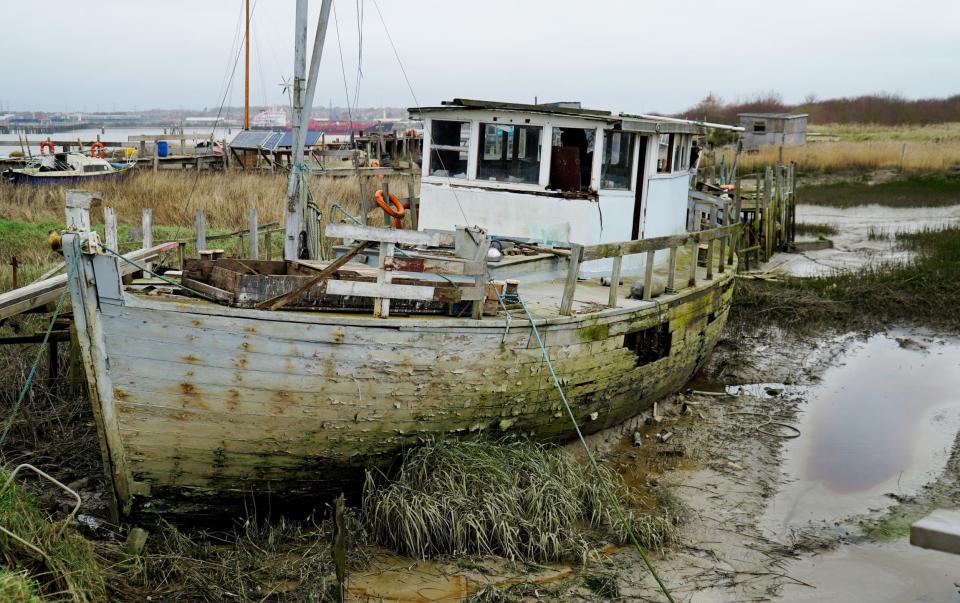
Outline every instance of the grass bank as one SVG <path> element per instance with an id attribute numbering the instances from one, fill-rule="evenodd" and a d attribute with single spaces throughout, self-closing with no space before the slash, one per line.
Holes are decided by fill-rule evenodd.
<path id="1" fill-rule="evenodd" d="M 731 327 L 748 328 L 764 325 L 773 325 L 788 329 L 811 332 L 826 328 L 839 328 L 850 330 L 883 328 L 892 324 L 917 325 L 960 332 L 960 315 L 955 310 L 960 307 L 960 227 L 894 234 L 897 246 L 915 253 L 911 261 L 868 266 L 859 270 L 814 278 L 782 277 L 779 281 L 738 280 L 731 316 Z"/>

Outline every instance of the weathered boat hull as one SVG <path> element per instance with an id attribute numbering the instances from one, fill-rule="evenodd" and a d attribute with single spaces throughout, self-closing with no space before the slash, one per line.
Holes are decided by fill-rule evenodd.
<path id="1" fill-rule="evenodd" d="M 503 319 L 395 318 L 380 320 L 368 317 L 302 312 L 268 312 L 123 293 L 114 259 L 105 256 L 83 256 L 78 277 L 70 280 L 78 324 L 85 332 L 84 358 L 103 437 L 102 443 L 120 503 L 128 508 L 134 494 L 166 499 L 200 500 L 214 494 L 218 505 L 227 497 L 263 492 L 292 496 L 337 488 L 364 468 L 390 461 L 402 449 L 425 439 L 483 433 L 494 436 L 516 434 L 543 440 L 565 440 L 575 435 L 528 322 L 514 318 L 508 329 Z M 732 271 L 680 293 L 628 308 L 610 308 L 587 314 L 538 319 L 540 332 L 582 428 L 588 433 L 615 425 L 683 386 L 712 350 L 725 323 L 733 288 Z"/>
<path id="2" fill-rule="evenodd" d="M 52 185 L 59 186 L 81 184 L 87 184 L 93 182 L 113 181 L 120 180 L 132 173 L 133 168 L 124 168 L 113 172 L 97 173 L 78 175 L 56 175 L 52 173 L 42 176 L 29 174 L 14 170 L 10 170 L 4 174 L 8 181 L 15 185 L 41 186 Z"/>

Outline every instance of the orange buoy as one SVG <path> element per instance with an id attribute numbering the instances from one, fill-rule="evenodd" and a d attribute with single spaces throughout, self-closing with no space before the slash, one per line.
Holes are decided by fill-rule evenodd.
<path id="1" fill-rule="evenodd" d="M 100 158 L 105 157 L 105 145 L 98 140 L 90 145 L 91 153 L 91 157 L 96 157 Z"/>
<path id="2" fill-rule="evenodd" d="M 51 155 L 55 153 L 55 146 L 53 142 L 49 139 L 48 139 L 40 143 L 40 153 L 42 157 L 46 155 L 45 149 L 49 148 Z"/>
<path id="3" fill-rule="evenodd" d="M 404 206 L 395 195 L 389 193 L 389 204 L 384 201 L 383 189 L 375 191 L 375 200 L 379 207 L 393 218 L 394 227 L 398 229 L 402 228 L 402 218 L 406 212 Z"/>

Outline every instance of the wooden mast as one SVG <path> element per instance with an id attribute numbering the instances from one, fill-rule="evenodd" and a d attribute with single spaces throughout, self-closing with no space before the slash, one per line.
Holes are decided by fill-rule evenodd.
<path id="1" fill-rule="evenodd" d="M 294 72 L 292 96 L 293 114 L 292 144 L 290 164 L 290 174 L 286 195 L 284 260 L 298 260 L 306 193 L 303 175 L 304 171 L 304 145 L 308 129 L 309 116 L 312 105 L 327 27 L 332 0 L 323 0 L 317 27 L 311 59 L 309 80 L 305 82 L 306 68 L 307 11 L 308 0 L 297 0 L 296 5 Z"/>
<path id="2" fill-rule="evenodd" d="M 249 119 L 249 78 L 250 46 L 250 0 L 245 0 L 245 69 L 244 92 L 244 130 L 249 130 L 250 126 Z"/>

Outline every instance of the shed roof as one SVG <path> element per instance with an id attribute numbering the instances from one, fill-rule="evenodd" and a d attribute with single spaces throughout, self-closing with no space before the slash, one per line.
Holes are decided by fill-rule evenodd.
<path id="1" fill-rule="evenodd" d="M 808 114 L 782 113 L 764 113 L 758 112 L 756 113 L 739 113 L 738 117 L 759 117 L 764 118 L 787 119 L 794 119 L 804 117 L 808 117 Z"/>

